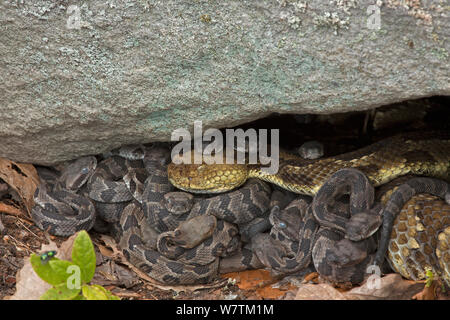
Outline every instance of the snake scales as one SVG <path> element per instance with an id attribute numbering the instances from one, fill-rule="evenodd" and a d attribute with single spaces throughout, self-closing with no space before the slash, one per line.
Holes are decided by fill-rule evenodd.
<path id="1" fill-rule="evenodd" d="M 50 178 L 46 170 L 38 170 L 43 180 L 49 183 L 42 183 L 35 193 L 35 205 L 32 211 L 34 220 L 39 227 L 57 235 L 66 236 L 82 229 L 89 229 L 94 225 L 95 219 L 110 223 L 111 231 L 127 259 L 155 279 L 168 284 L 188 284 L 209 282 L 217 277 L 220 259 L 231 255 L 240 250 L 239 228 L 245 229 L 254 219 L 266 215 L 270 198 L 270 188 L 266 183 L 256 180 L 249 181 L 240 190 L 223 195 L 194 201 L 192 195 L 184 192 L 175 192 L 167 177 L 167 165 L 171 151 L 164 147 L 155 146 L 145 151 L 143 161 L 127 159 L 114 154 L 98 163 L 92 161 L 93 157 L 82 158 L 70 164 L 59 177 L 53 174 Z M 67 188 L 62 195 L 57 190 L 61 189 L 67 175 L 71 176 L 76 182 L 78 193 L 71 192 Z M 256 266 L 251 256 L 246 267 Z M 83 179 L 72 174 L 74 171 L 82 175 Z M 247 254 L 242 256 L 242 262 L 246 263 Z"/>
<path id="2" fill-rule="evenodd" d="M 169 181 L 178 188 L 193 193 L 212 192 L 222 192 L 231 190 L 241 185 L 249 178 L 253 177 L 272 183 L 295 193 L 313 196 L 329 177 L 338 170 L 344 168 L 356 168 L 365 173 L 374 187 L 387 183 L 397 177 L 409 174 L 429 176 L 448 180 L 450 164 L 449 160 L 450 148 L 450 138 L 448 132 L 429 132 L 425 133 L 417 133 L 401 134 L 378 142 L 353 152 L 317 160 L 306 160 L 299 157 L 288 156 L 280 152 L 279 171 L 275 174 L 270 174 L 261 170 L 262 165 L 242 164 L 216 164 L 212 165 L 200 164 L 168 164 Z"/>
<path id="3" fill-rule="evenodd" d="M 168 181 L 182 189 L 195 192 L 203 178 L 194 170 L 187 188 L 174 180 L 174 174 L 185 174 L 185 170 L 171 164 L 166 172 L 165 165 L 168 160 L 168 153 L 154 150 L 150 152 L 137 152 L 132 160 L 120 160 L 116 155 L 102 161 L 89 177 L 87 190 L 79 192 L 90 197 L 101 217 L 114 225 L 114 233 L 129 260 L 149 273 L 152 277 L 167 283 L 189 283 L 208 282 L 214 278 L 219 268 L 219 257 L 230 256 L 237 251 L 240 255 L 238 262 L 247 267 L 260 265 L 252 252 L 238 245 L 236 223 L 241 228 L 251 220 L 264 215 L 267 211 L 269 190 L 265 184 L 257 180 L 251 180 L 240 190 L 193 203 L 187 193 L 172 193 L 172 187 Z M 280 170 L 276 176 L 262 175 L 255 166 L 247 168 L 219 168 L 223 171 L 232 170 L 228 177 L 246 176 L 233 186 L 242 185 L 248 177 L 254 177 L 277 184 L 288 190 L 311 195 L 316 193 L 334 171 L 340 168 L 352 167 L 361 170 L 375 186 L 380 185 L 398 176 L 410 173 L 448 178 L 449 160 L 449 141 L 441 137 L 423 136 L 419 139 L 413 136 L 397 136 L 352 153 L 313 162 L 289 159 L 281 163 Z M 36 206 L 33 212 L 35 220 L 40 227 L 64 235 L 75 232 L 81 228 L 87 229 L 94 223 L 90 217 L 87 224 L 68 224 L 62 228 L 61 217 L 53 214 L 60 210 L 46 197 L 53 192 L 40 187 L 36 194 Z M 289 250 L 303 254 L 304 261 L 308 261 L 312 240 L 311 235 L 305 234 L 304 241 L 310 240 L 309 251 L 305 251 L 305 245 L 294 245 Z M 293 258 L 286 264 L 287 269 L 280 272 L 300 269 L 295 266 L 299 260 L 298 256 Z M 319 230 L 316 239 L 332 239 L 323 227 L 324 231 Z M 73 207 L 69 215 L 77 221 L 81 221 L 80 217 L 88 217 L 87 213 L 75 215 Z M 201 173 L 216 174 L 212 167 L 202 168 Z M 185 231 L 198 225 L 197 237 L 193 237 L 191 232 Z M 91 208 L 89 203 L 78 200 L 82 209 Z M 337 220 L 334 214 L 331 218 L 331 226 L 338 226 Z M 144 159 L 144 164 L 135 162 L 145 154 L 150 155 Z M 240 218 L 241 213 L 254 212 L 248 217 Z M 316 231 L 310 223 L 303 229 Z M 392 153 L 390 148 L 396 148 L 402 152 Z M 201 218 L 206 211 L 208 218 Z M 88 166 L 81 166 L 84 172 Z M 74 168 L 80 167 L 75 161 Z M 53 190 L 64 189 L 56 186 Z M 194 218 L 197 223 L 189 223 Z M 61 178 L 55 185 L 60 185 Z"/>
<path id="4" fill-rule="evenodd" d="M 336 171 L 345 168 L 359 169 L 369 180 L 373 186 L 380 186 L 398 177 L 409 174 L 430 176 L 450 181 L 450 142 L 448 132 L 430 132 L 428 133 L 409 133 L 392 137 L 356 151 L 333 157 L 312 161 L 291 158 L 280 159 L 280 170 L 275 174 L 267 174 L 262 171 L 260 165 L 234 164 L 198 165 L 194 164 L 170 165 L 168 169 L 170 182 L 179 188 L 191 192 L 223 192 L 239 186 L 248 178 L 255 177 L 275 184 L 293 192 L 306 195 L 316 195 L 314 201 L 320 197 L 329 200 L 339 184 L 333 182 L 330 190 L 323 189 Z M 372 214 L 368 215 L 369 209 L 360 207 L 359 210 L 367 210 L 366 214 L 357 215 L 349 220 L 344 213 L 355 209 L 354 205 L 350 205 L 350 210 L 340 210 L 341 214 L 327 214 L 327 210 L 307 210 L 297 215 L 297 221 L 304 221 L 292 224 L 297 226 L 293 243 L 283 231 L 276 234 L 276 223 L 272 223 L 272 238 L 281 237 L 275 246 L 267 236 L 258 235 L 255 242 L 263 248 L 259 257 L 267 267 L 280 272 L 290 271 L 294 272 L 307 264 L 310 251 L 317 262 L 315 267 L 322 270 L 322 274 L 341 281 L 360 282 L 362 271 L 354 268 L 365 266 L 373 262 L 380 266 L 384 257 L 386 243 L 389 239 L 394 217 L 409 198 L 407 192 L 400 190 L 390 203 L 390 207 L 383 211 L 384 223 L 381 248 L 375 257 L 367 254 L 374 251 L 374 239 L 370 239 L 370 233 L 377 229 L 381 220 Z M 442 269 L 448 269 L 448 232 L 441 232 L 439 222 L 428 219 L 427 230 L 436 227 L 431 238 L 435 238 L 439 233 L 439 242 L 447 259 L 440 259 L 443 263 Z M 450 195 L 445 195 L 446 185 L 428 181 L 427 188 L 421 188 L 421 183 L 425 180 L 414 180 L 417 193 L 435 191 L 437 196 L 445 196 L 448 203 Z M 293 206 L 294 211 L 308 206 L 301 203 Z M 416 279 L 410 271 L 402 274 Z M 440 193 L 430 186 L 440 185 Z M 357 253 L 357 257 L 345 257 L 349 253 Z M 393 237 L 391 242 L 394 244 L 400 240 Z M 410 250 L 403 246 L 406 256 Z M 322 196 L 317 197 L 317 193 L 322 189 Z M 313 224 L 312 215 L 319 224 Z M 364 194 L 360 187 L 360 191 L 352 194 Z M 394 262 L 394 270 L 400 267 Z M 281 215 L 289 216 L 288 210 Z M 267 248 L 278 247 L 278 251 Z M 291 247 L 283 249 L 283 244 Z M 364 229 L 368 218 L 370 222 Z M 288 257 L 281 258 L 287 252 Z M 409 194 L 410 199 L 415 194 Z M 315 243 L 312 235 L 316 237 Z"/>

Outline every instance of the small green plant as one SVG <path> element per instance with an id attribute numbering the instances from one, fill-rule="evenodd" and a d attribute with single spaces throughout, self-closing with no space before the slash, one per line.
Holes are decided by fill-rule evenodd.
<path id="1" fill-rule="evenodd" d="M 426 278 L 425 287 L 427 287 L 427 288 L 431 287 L 434 280 L 438 280 L 440 279 L 435 279 L 433 272 L 430 268 L 426 268 Z M 443 293 L 446 293 L 445 283 L 441 282 L 441 288 Z"/>
<path id="2" fill-rule="evenodd" d="M 427 268 L 426 269 L 426 280 L 425 287 L 431 287 L 432 284 L 434 279 L 434 275 L 431 269 Z"/>
<path id="3" fill-rule="evenodd" d="M 72 252 L 72 261 L 62 260 L 55 257 L 56 251 L 49 251 L 45 252 L 40 255 L 32 254 L 30 258 L 31 264 L 34 270 L 40 278 L 53 286 L 42 295 L 39 299 L 46 300 L 120 300 L 120 298 L 114 295 L 109 291 L 99 285 L 91 285 L 87 284 L 92 280 L 95 272 L 96 260 L 94 247 L 90 238 L 87 232 L 83 230 L 79 232 L 74 241 Z"/>

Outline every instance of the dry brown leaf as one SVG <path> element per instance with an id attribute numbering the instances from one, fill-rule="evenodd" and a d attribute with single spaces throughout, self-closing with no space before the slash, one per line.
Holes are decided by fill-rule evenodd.
<path id="1" fill-rule="evenodd" d="M 388 300 L 411 299 L 416 293 L 422 290 L 423 283 L 419 283 L 412 281 L 403 279 L 400 274 L 389 274 L 379 279 L 378 283 L 369 280 L 359 287 L 357 287 L 345 293 L 348 298 L 363 300 L 381 300 L 379 299 Z"/>
<path id="2" fill-rule="evenodd" d="M 39 177 L 35 168 L 32 164 L 17 163 L 4 158 L 0 158 L 0 178 L 6 183 L 14 190 L 15 190 L 23 202 L 29 214 L 34 204 L 33 196 L 35 191 L 37 187 L 40 183 Z"/>
<path id="3" fill-rule="evenodd" d="M 273 279 L 268 271 L 260 269 L 257 270 L 249 270 L 237 272 L 228 273 L 221 275 L 223 278 L 227 278 L 236 279 L 236 283 L 239 288 L 243 290 L 255 289 L 259 286 L 260 288 L 266 284 L 271 284 L 277 281 Z"/>
<path id="4" fill-rule="evenodd" d="M 108 248 L 101 244 L 97 243 L 96 244 L 99 250 L 102 255 L 109 258 L 113 258 L 114 256 L 114 252 Z"/>
<path id="5" fill-rule="evenodd" d="M 24 212 L 20 209 L 12 205 L 0 202 L 0 212 L 1 212 L 12 215 L 17 216 L 23 217 L 24 216 Z"/>
<path id="6" fill-rule="evenodd" d="M 273 288 L 272 285 L 281 279 L 271 276 L 269 271 L 261 269 L 257 270 L 249 270 L 229 273 L 221 275 L 222 277 L 236 279 L 236 283 L 238 287 L 242 290 L 255 290 L 256 296 L 255 298 L 271 299 L 275 299 L 285 295 L 287 291 L 296 288 L 290 284 L 282 288 Z"/>
<path id="7" fill-rule="evenodd" d="M 317 272 L 313 272 L 305 276 L 304 280 L 303 278 L 303 283 L 313 282 L 317 284 L 319 283 L 319 274 Z"/>
<path id="8" fill-rule="evenodd" d="M 4 300 L 38 300 L 42 294 L 44 294 L 47 290 L 51 288 L 51 285 L 46 282 L 39 277 L 34 271 L 31 265 L 29 257 L 26 256 L 24 266 L 17 272 L 16 279 L 16 291 L 14 295 L 5 297 Z M 57 244 L 52 242 L 49 245 L 43 244 L 41 248 L 42 251 L 53 250 L 57 250 Z M 60 254 L 58 251 L 58 257 L 61 258 Z"/>
<path id="9" fill-rule="evenodd" d="M 425 285 L 424 289 L 420 292 L 416 294 L 412 297 L 412 299 L 417 300 L 436 300 L 437 297 L 436 290 L 438 287 L 438 281 L 432 281 L 431 286 L 428 287 Z"/>
<path id="10" fill-rule="evenodd" d="M 337 290 L 329 284 L 321 283 L 323 284 L 302 284 L 299 288 L 294 299 L 297 300 L 349 300 L 345 295 Z"/>
<path id="11" fill-rule="evenodd" d="M 29 257 L 24 257 L 25 262 L 23 267 L 17 272 L 16 281 L 16 291 L 13 296 L 5 297 L 5 300 L 36 300 L 52 286 L 41 279 L 34 271 L 31 265 Z M 52 250 L 57 250 L 57 258 L 65 260 L 71 260 L 71 255 L 73 244 L 77 234 L 74 234 L 62 243 L 60 247 L 58 248 L 55 242 L 50 241 L 50 244 L 42 244 L 40 252 Z"/>

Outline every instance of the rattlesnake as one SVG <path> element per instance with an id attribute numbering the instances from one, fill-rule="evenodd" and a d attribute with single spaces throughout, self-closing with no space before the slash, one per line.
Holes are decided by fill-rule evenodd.
<path id="1" fill-rule="evenodd" d="M 230 256 L 240 248 L 237 225 L 248 223 L 253 219 L 263 215 L 268 209 L 270 189 L 266 183 L 256 180 L 250 181 L 240 190 L 216 197 L 203 199 L 192 205 L 192 209 L 188 204 L 190 197 L 181 193 L 169 193 L 172 188 L 167 178 L 166 166 L 159 160 L 165 156 L 158 156 L 157 150 L 152 150 L 153 160 L 147 159 L 146 169 L 152 173 L 145 181 L 142 187 L 138 181 L 134 181 L 134 190 L 142 189 L 142 196 L 136 197 L 141 199 L 142 209 L 134 202 L 124 210 L 120 223 L 122 230 L 119 244 L 127 258 L 133 263 L 145 271 L 153 278 L 165 283 L 178 284 L 188 284 L 209 282 L 217 276 L 219 267 L 219 258 Z M 194 242 L 186 241 L 186 229 L 195 234 L 198 229 L 205 230 L 205 236 Z M 159 234 L 156 240 L 143 240 L 149 225 L 157 231 L 152 234 Z M 215 225 L 212 231 L 204 225 Z M 167 239 L 170 244 L 177 247 L 167 248 Z M 197 222 L 197 228 L 190 230 L 194 226 L 193 221 Z M 158 150 L 164 154 L 166 150 Z M 192 227 L 187 229 L 186 224 Z"/>
<path id="2" fill-rule="evenodd" d="M 310 161 L 290 156 L 285 158 L 280 154 L 280 170 L 275 174 L 269 174 L 263 171 L 260 164 L 217 164 L 213 165 L 197 164 L 170 164 L 168 169 L 170 182 L 179 188 L 191 192 L 223 192 L 241 185 L 247 178 L 254 177 L 268 181 L 293 192 L 306 195 L 316 195 L 335 171 L 344 168 L 357 168 L 366 175 L 373 186 L 380 186 L 398 177 L 409 174 L 431 176 L 450 181 L 450 138 L 448 132 L 429 132 L 427 133 L 408 133 L 395 136 L 356 151 L 341 155 L 318 160 Z M 347 264 L 353 267 L 354 261 L 369 263 L 368 253 L 373 249 L 373 241 L 365 242 L 355 248 L 354 241 L 363 239 L 369 235 L 368 230 L 376 230 L 376 228 L 363 229 L 361 222 L 368 218 L 367 214 L 356 217 L 352 224 L 336 215 L 332 215 L 325 218 L 319 213 L 314 216 L 325 227 L 333 227 L 334 230 L 323 228 L 316 235 L 313 224 L 307 231 L 307 239 L 312 233 L 323 240 L 324 246 L 317 245 L 314 255 L 318 257 L 319 248 L 340 249 L 333 254 L 330 252 L 322 254 L 321 262 L 326 257 L 331 262 L 323 265 L 339 265 L 339 272 L 333 277 L 342 280 L 347 278 L 352 282 L 360 282 L 362 272 L 353 273 L 349 272 L 347 277 L 343 267 Z M 267 250 L 272 246 L 268 237 L 258 236 L 264 251 L 272 253 L 264 256 L 259 260 L 271 259 L 264 264 L 275 270 L 286 271 L 282 263 L 274 261 L 284 253 Z M 295 266 L 307 264 L 308 250 L 312 250 L 310 238 L 299 252 L 297 247 L 305 241 L 285 252 L 296 258 L 287 261 L 295 261 Z M 384 231 L 382 246 L 390 239 L 389 231 Z M 345 233 L 349 239 L 343 239 L 339 246 L 332 247 Z M 384 255 L 379 251 L 376 264 L 380 265 Z M 345 253 L 355 252 L 360 256 L 345 258 Z M 330 276 L 332 267 L 321 272 Z M 376 219 L 367 225 L 379 224 L 380 219 Z M 291 262 L 288 269 L 296 270 Z M 352 274 L 357 274 L 358 279 L 350 276 Z M 329 190 L 326 194 L 331 194 L 334 190 Z M 220 173 L 221 179 L 217 179 Z M 385 225 L 389 224 L 385 219 Z"/>
<path id="3" fill-rule="evenodd" d="M 366 176 L 361 171 L 351 168 L 339 170 L 331 176 L 319 190 L 311 203 L 303 197 L 294 200 L 283 210 L 275 206 L 270 216 L 272 227 L 269 238 L 266 234 L 257 235 L 253 239 L 256 254 L 263 264 L 277 274 L 295 273 L 307 267 L 311 261 L 322 277 L 334 282 L 344 282 L 357 283 L 362 282 L 368 263 L 374 260 L 367 255 L 376 248 L 376 243 L 371 237 L 381 224 L 381 206 L 374 206 L 374 191 Z M 367 240 L 354 242 L 344 238 L 347 234 L 347 229 Z M 338 200 L 345 194 L 349 195 L 349 204 Z M 367 220 L 373 221 L 368 228 Z M 259 246 L 263 246 L 264 250 L 259 250 Z"/>
<path id="4" fill-rule="evenodd" d="M 33 219 L 38 227 L 53 234 L 63 236 L 69 236 L 80 230 L 84 229 L 89 230 L 94 225 L 95 219 L 95 209 L 93 204 L 86 196 L 86 183 L 93 173 L 97 165 L 97 161 L 95 157 L 84 157 L 75 161 L 66 167 L 63 173 L 59 176 L 54 172 L 45 168 L 40 168 L 38 171 L 41 179 L 41 183 L 35 191 L 34 197 L 35 205 L 31 211 Z"/>
<path id="5" fill-rule="evenodd" d="M 437 196 L 448 201 L 450 196 L 450 185 L 444 181 L 431 178 L 415 177 L 396 182 L 399 186 L 388 199 L 384 208 L 374 202 L 374 190 L 363 173 L 354 169 L 341 169 L 331 176 L 319 190 L 312 202 L 302 197 L 294 200 L 285 208 L 274 207 L 270 215 L 272 227 L 270 234 L 259 234 L 253 238 L 253 249 L 263 265 L 275 274 L 284 274 L 295 273 L 307 267 L 311 260 L 322 278 L 334 283 L 351 285 L 363 282 L 370 267 L 377 265 L 381 268 L 387 243 L 390 242 L 388 263 L 397 271 L 407 278 L 415 280 L 425 279 L 425 269 L 431 269 L 435 275 L 442 277 L 448 284 L 450 280 L 449 268 L 450 250 L 449 246 L 450 222 L 450 204 L 440 204 L 436 198 L 422 193 L 426 193 Z M 390 233 L 395 217 L 410 198 L 410 204 L 403 209 L 394 225 L 394 233 Z M 375 234 L 382 221 L 382 216 L 384 221 L 383 231 Z M 384 239 L 380 243 L 380 247 L 375 255 L 379 238 Z M 344 201 L 340 199 L 346 194 L 350 197 Z M 428 211 L 422 208 L 428 205 Z M 386 189 L 379 193 L 384 194 Z"/>
<path id="6" fill-rule="evenodd" d="M 227 163 L 225 158 L 222 164 L 169 164 L 168 168 L 169 180 L 173 185 L 182 190 L 194 193 L 215 193 L 228 191 L 240 186 L 249 178 L 257 178 L 272 183 L 295 193 L 313 196 L 330 176 L 339 169 L 348 168 L 355 168 L 361 170 L 369 179 L 373 186 L 377 187 L 403 175 L 410 174 L 436 177 L 446 180 L 450 180 L 450 132 L 438 132 L 406 133 L 391 137 L 355 151 L 331 157 L 315 160 L 307 160 L 280 152 L 278 172 L 273 174 L 263 170 L 262 164 L 247 164 Z"/>
<path id="7" fill-rule="evenodd" d="M 383 223 L 380 234 L 380 241 L 375 258 L 374 265 L 381 265 L 388 250 L 389 262 L 392 268 L 408 278 L 415 280 L 425 279 L 426 269 L 430 269 L 434 274 L 440 276 L 450 287 L 450 272 L 449 268 L 450 258 L 450 183 L 432 178 L 419 177 L 410 179 L 399 186 L 389 196 L 383 212 Z"/>
<path id="8" fill-rule="evenodd" d="M 54 211 L 48 211 L 52 204 L 47 195 L 55 192 L 45 192 L 45 183 L 35 193 L 36 205 L 33 209 L 35 222 L 42 228 L 54 234 L 65 236 L 82 229 L 88 230 L 94 225 L 95 211 L 98 215 L 96 219 L 102 219 L 111 224 L 111 231 L 127 259 L 155 279 L 165 283 L 178 284 L 188 284 L 209 282 L 218 276 L 220 259 L 235 254 L 240 248 L 239 228 L 247 225 L 257 218 L 267 214 L 271 189 L 266 183 L 258 180 L 250 180 L 240 190 L 216 197 L 208 197 L 194 201 L 192 195 L 184 192 L 173 192 L 173 187 L 168 181 L 166 168 L 170 153 L 166 147 L 155 146 L 145 150 L 143 161 L 125 159 L 121 156 L 114 154 L 86 170 L 88 160 L 95 160 L 94 157 L 81 158 L 65 168 L 60 177 L 51 176 L 54 186 L 61 186 L 68 175 L 75 178 L 74 171 L 84 172 L 84 177 L 77 185 L 81 190 L 63 190 Z M 70 211 L 65 215 L 67 211 L 58 209 L 68 207 L 75 197 L 77 203 L 81 203 L 79 215 L 74 220 Z M 80 219 L 89 219 L 89 224 Z M 138 155 L 143 153 L 133 152 Z"/>
<path id="9" fill-rule="evenodd" d="M 137 152 L 135 159 L 145 154 L 151 156 L 144 158 L 144 164 L 126 164 L 127 173 L 119 173 L 121 187 L 125 188 L 111 194 L 111 189 L 115 190 L 116 186 L 109 186 L 102 191 L 103 195 L 97 191 L 101 189 L 98 183 L 105 186 L 106 172 L 101 173 L 104 162 L 99 164 L 100 169 L 89 178 L 90 186 L 89 196 L 93 199 L 98 212 L 106 207 L 105 213 L 101 214 L 102 218 L 110 219 L 114 226 L 113 230 L 126 256 L 136 264 L 146 269 L 152 277 L 168 283 L 191 283 L 211 280 L 219 268 L 219 257 L 228 256 L 237 251 L 241 254 L 241 258 L 237 258 L 243 266 L 254 266 L 260 264 L 248 247 L 239 248 L 236 242 L 237 228 L 235 224 L 244 225 L 252 219 L 263 215 L 266 210 L 270 188 L 260 180 L 250 180 L 245 187 L 237 192 L 198 201 L 194 204 L 186 193 L 171 193 L 172 189 L 168 179 L 177 186 L 189 191 L 196 191 L 180 185 L 173 178 L 173 173 L 183 172 L 171 164 L 166 172 L 165 165 L 168 160 L 168 152 L 163 156 L 153 149 L 152 152 Z M 432 175 L 448 178 L 450 145 L 448 140 L 430 137 L 420 140 L 413 140 L 414 135 L 406 136 L 402 135 L 349 154 L 313 162 L 302 162 L 304 166 L 298 166 L 297 160 L 289 159 L 282 163 L 279 174 L 274 177 L 254 173 L 256 169 L 255 165 L 243 176 L 256 176 L 261 179 L 273 182 L 289 190 L 307 194 L 315 194 L 334 170 L 340 167 L 355 167 L 364 172 L 372 183 L 376 185 L 382 184 L 394 177 L 412 172 L 416 174 Z M 166 232 L 174 232 L 180 225 L 201 215 L 205 211 L 216 218 L 216 225 L 223 224 L 222 230 L 233 230 L 226 236 L 212 233 L 208 240 L 205 257 L 211 257 L 211 245 L 220 243 L 224 239 L 230 249 L 211 258 L 203 259 L 214 262 L 204 265 L 188 264 L 199 255 L 188 247 L 174 250 L 179 252 L 175 256 L 184 262 L 169 259 L 158 252 L 158 236 Z M 35 208 L 37 224 L 43 228 L 53 231 L 64 230 L 60 235 L 66 235 L 74 230 L 73 224 L 69 227 L 56 227 L 59 217 L 48 220 L 56 210 L 45 197 L 47 193 L 41 188 L 36 191 L 37 207 L 50 208 L 50 214 L 43 214 L 41 209 Z M 195 176 L 190 178 L 191 186 L 195 186 L 199 177 L 196 172 Z M 253 211 L 257 214 L 250 214 L 251 218 L 240 218 L 240 214 Z M 293 252 L 305 252 L 304 256 L 307 260 L 307 252 L 295 246 Z M 394 155 L 388 150 L 395 147 L 402 151 Z M 82 227 L 88 230 L 92 223 L 90 219 L 88 223 Z M 173 233 L 171 242 L 180 244 Z M 177 217 L 181 206 L 191 203 L 192 207 L 188 204 Z M 312 242 L 311 236 L 307 234 L 304 241 Z M 113 156 L 111 162 L 124 161 Z M 93 204 L 86 203 L 82 205 L 85 209 Z M 150 178 L 146 178 L 146 172 L 151 172 Z M 125 198 L 115 197 L 119 194 L 123 194 Z M 118 210 L 114 210 L 118 204 L 122 207 Z M 322 233 L 318 232 L 316 237 L 321 238 Z M 233 185 L 242 185 L 245 180 Z M 340 225 L 335 223 L 338 219 L 333 218 L 334 225 Z M 324 234 L 329 240 L 333 237 Z M 203 167 L 202 172 L 210 170 Z M 184 260 L 183 255 L 189 257 Z"/>

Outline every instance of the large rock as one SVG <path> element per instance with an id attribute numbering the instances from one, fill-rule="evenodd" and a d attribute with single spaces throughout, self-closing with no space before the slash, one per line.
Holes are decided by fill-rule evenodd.
<path id="1" fill-rule="evenodd" d="M 373 1 L 340 0 L 300 1 L 174 1 L 90 0 L 82 1 L 9 0 L 0 2 L 0 156 L 20 161 L 48 164 L 89 154 L 96 154 L 123 144 L 169 140 L 172 130 L 179 127 L 192 128 L 193 120 L 203 120 L 204 126 L 228 127 L 266 116 L 272 112 L 289 113 L 327 113 L 367 109 L 412 98 L 450 94 L 448 33 L 450 29 L 449 9 L 438 1 L 428 1 L 425 8 L 413 7 L 419 1 L 377 1 L 381 8 L 380 29 L 376 29 L 374 11 L 366 10 Z"/>

